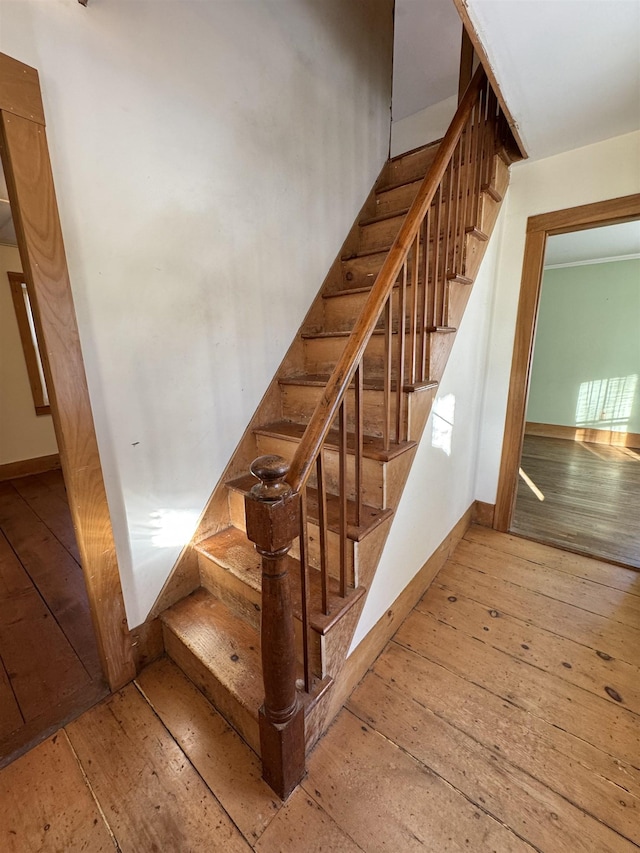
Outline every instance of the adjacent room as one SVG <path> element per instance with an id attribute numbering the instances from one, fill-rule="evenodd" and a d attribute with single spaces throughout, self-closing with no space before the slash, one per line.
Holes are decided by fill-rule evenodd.
<path id="1" fill-rule="evenodd" d="M 634 567 L 640 567 L 640 269 L 640 221 L 635 221 L 553 236 L 548 239 L 530 380 L 524 440 L 515 510 L 510 530 L 524 536 Z"/>

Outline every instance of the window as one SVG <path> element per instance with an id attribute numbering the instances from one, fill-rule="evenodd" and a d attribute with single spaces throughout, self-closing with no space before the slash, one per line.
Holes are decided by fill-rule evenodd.
<path id="1" fill-rule="evenodd" d="M 22 345 L 25 357 L 28 375 L 33 397 L 36 414 L 41 415 L 51 414 L 43 367 L 36 334 L 34 321 L 28 289 L 23 273 L 13 272 L 7 272 L 9 280 Z"/>

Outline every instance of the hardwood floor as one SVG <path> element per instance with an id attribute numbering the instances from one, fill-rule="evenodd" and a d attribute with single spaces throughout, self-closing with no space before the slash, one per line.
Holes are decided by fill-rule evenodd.
<path id="1" fill-rule="evenodd" d="M 537 851 L 544 853 L 620 853 L 640 847 L 640 574 L 481 527 L 472 527 L 420 602 L 385 649 L 309 759 L 308 777 L 282 806 L 262 781 L 256 756 L 167 658 L 152 664 L 133 684 L 114 694 L 0 772 L 0 847 L 6 851 L 100 850 L 143 851 L 252 850 L 267 853 L 323 851 Z"/>
<path id="2" fill-rule="evenodd" d="M 609 560 L 640 568 L 640 450 L 530 435 L 525 435 L 521 467 L 545 499 L 541 498 L 519 477 L 515 510 L 511 530 L 525 536 Z"/>
<path id="3" fill-rule="evenodd" d="M 47 735 L 106 695 L 108 691 L 103 681 L 83 578 L 61 472 L 49 472 L 0 483 L 0 767 L 34 742 Z"/>

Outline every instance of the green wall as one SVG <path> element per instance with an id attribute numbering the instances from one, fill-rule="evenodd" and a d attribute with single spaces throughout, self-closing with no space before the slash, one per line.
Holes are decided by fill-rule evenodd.
<path id="1" fill-rule="evenodd" d="M 640 258 L 546 270 L 544 274 L 526 419 L 531 422 L 618 430 L 640 434 Z"/>

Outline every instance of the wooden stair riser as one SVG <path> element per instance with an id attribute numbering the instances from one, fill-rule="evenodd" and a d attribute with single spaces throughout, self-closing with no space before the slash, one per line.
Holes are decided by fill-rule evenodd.
<path id="1" fill-rule="evenodd" d="M 235 613 L 258 630 L 260 627 L 261 601 L 261 591 L 256 589 L 232 571 L 221 565 L 211 556 L 199 553 L 198 558 L 201 586 L 217 597 Z"/>
<path id="2" fill-rule="evenodd" d="M 165 649 L 170 658 L 174 661 L 247 743 L 260 755 L 260 751 L 257 709 L 250 709 L 229 691 L 203 662 L 199 655 L 191 650 L 164 624 L 163 633 Z"/>
<path id="3" fill-rule="evenodd" d="M 348 340 L 347 336 L 325 337 L 305 340 L 305 368 L 310 373 L 331 373 Z M 382 381 L 386 366 L 385 339 L 384 334 L 374 334 L 367 345 L 364 357 L 364 376 L 372 380 Z M 399 334 L 391 334 L 392 375 L 395 379 L 399 355 Z M 410 348 L 412 344 L 412 336 L 407 332 L 405 336 L 405 372 L 404 381 L 410 384 Z M 428 332 L 426 338 L 432 351 L 437 351 L 440 337 L 447 333 Z M 428 362 L 428 378 L 437 375 L 430 367 Z M 419 357 L 419 341 L 416 341 L 416 356 Z M 367 433 L 371 431 L 365 418 Z M 431 338 L 437 339 L 431 343 Z"/>
<path id="4" fill-rule="evenodd" d="M 200 553 L 199 560 L 202 586 L 255 628 L 259 632 L 261 624 L 261 591 L 245 583 L 233 573 L 222 567 L 214 560 Z M 322 678 L 322 669 L 320 635 L 310 628 L 310 661 L 313 674 Z M 302 625 L 300 618 L 294 617 L 294 627 L 296 634 L 296 648 L 298 668 L 303 671 L 302 632 Z"/>
<path id="5" fill-rule="evenodd" d="M 283 417 L 299 423 L 308 423 L 313 412 L 323 393 L 323 387 L 311 385 L 282 385 L 282 393 Z M 384 397 L 383 391 L 365 389 L 363 393 L 363 417 L 367 433 L 374 436 L 382 436 L 385 428 L 383 403 Z M 354 390 L 349 390 L 345 396 L 347 412 L 347 428 L 353 432 L 355 428 L 354 419 Z M 404 411 L 401 425 L 403 433 L 406 432 L 407 414 L 411 407 L 411 395 L 405 395 Z"/>
<path id="6" fill-rule="evenodd" d="M 406 216 L 406 211 L 402 214 L 361 226 L 360 231 L 358 249 L 358 253 L 373 252 L 390 247 L 394 241 Z"/>
<path id="7" fill-rule="evenodd" d="M 367 255 L 360 257 L 344 258 L 341 262 L 342 279 L 340 289 L 346 289 L 372 286 L 380 270 L 386 254 L 385 252 L 377 254 Z"/>
<path id="8" fill-rule="evenodd" d="M 362 461 L 362 485 L 364 502 L 372 506 L 381 508 L 385 506 L 385 467 L 387 463 L 374 459 L 364 457 Z M 287 439 L 258 435 L 257 440 L 259 455 L 276 454 L 291 462 L 298 446 L 298 442 Z M 338 494 L 339 490 L 339 453 L 335 450 L 326 448 L 323 452 L 323 465 L 325 484 L 326 489 L 331 493 Z M 353 454 L 347 454 L 347 495 L 350 500 L 355 500 L 355 492 L 354 488 L 355 476 L 354 458 Z M 315 471 L 308 482 L 311 487 L 317 488 Z"/>
<path id="9" fill-rule="evenodd" d="M 377 191 L 389 186 L 408 183 L 424 177 L 429 167 L 435 158 L 438 148 L 438 142 L 416 151 L 407 153 L 391 160 L 387 164 L 378 183 Z"/>
<path id="10" fill-rule="evenodd" d="M 416 196 L 422 181 L 420 179 L 413 182 L 401 185 L 392 189 L 376 193 L 375 202 L 375 216 L 385 216 L 390 214 L 407 210 L 413 202 Z"/>
<path id="11" fill-rule="evenodd" d="M 338 579 L 340 568 L 340 548 L 339 535 L 330 529 L 327 533 L 327 558 L 330 577 Z M 308 529 L 309 565 L 317 569 L 321 567 L 320 544 L 320 534 L 319 525 L 312 520 L 308 521 Z M 242 494 L 229 489 L 229 511 L 233 525 L 246 532 L 246 524 L 244 512 L 244 498 Z M 354 570 L 354 542 L 347 540 L 347 583 L 352 586 L 357 586 L 358 580 Z M 289 554 L 292 558 L 299 559 L 300 555 L 299 539 L 293 541 Z"/>
<path id="12" fill-rule="evenodd" d="M 324 315 L 325 319 L 323 328 L 324 332 L 337 332 L 350 331 L 363 308 L 369 295 L 369 290 L 345 291 L 338 295 L 329 297 L 324 300 Z M 410 329 L 411 314 L 413 307 L 413 287 L 408 284 L 406 290 L 406 306 L 405 318 L 406 328 Z M 392 292 L 392 312 L 394 328 L 397 328 L 400 293 L 400 289 L 397 285 Z M 424 297 L 420 277 L 420 284 L 418 288 L 418 310 L 421 311 Z M 381 317 L 377 328 L 383 328 L 384 317 Z"/>

